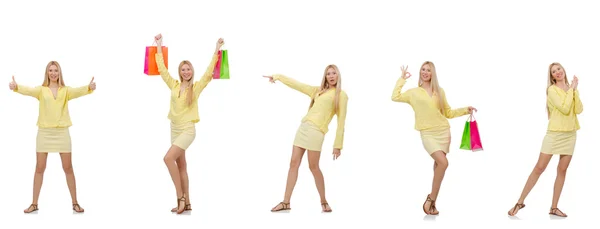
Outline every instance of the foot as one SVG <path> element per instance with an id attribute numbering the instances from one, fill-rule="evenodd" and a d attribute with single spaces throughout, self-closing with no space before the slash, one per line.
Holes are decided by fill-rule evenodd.
<path id="1" fill-rule="evenodd" d="M 29 213 L 39 210 L 37 204 L 31 204 L 28 208 L 24 210 L 24 213 Z"/>
<path id="2" fill-rule="evenodd" d="M 184 210 L 184 211 L 188 211 L 192 210 L 191 205 L 188 201 L 185 205 Z M 174 207 L 176 208 L 172 208 L 171 212 L 177 212 L 178 208 L 179 207 Z"/>
<path id="3" fill-rule="evenodd" d="M 271 209 L 271 212 L 276 212 L 286 210 L 291 210 L 290 205 L 290 203 L 280 202 L 280 203 L 276 205 L 276 206 Z"/>
<path id="4" fill-rule="evenodd" d="M 566 217 L 568 216 L 559 209 L 557 208 L 551 208 L 551 209 L 549 213 L 549 214 L 561 217 Z"/>
<path id="5" fill-rule="evenodd" d="M 509 209 L 508 215 L 511 216 L 515 216 L 519 210 L 525 207 L 525 204 L 521 203 L 517 203 L 510 211 Z"/>
<path id="6" fill-rule="evenodd" d="M 431 199 L 430 196 L 431 195 L 428 195 L 426 200 L 424 204 L 423 203 L 423 208 L 424 212 L 428 215 L 438 215 L 439 213 L 435 205 L 435 200 Z"/>
<path id="7" fill-rule="evenodd" d="M 77 212 L 77 213 L 81 213 L 84 212 L 84 209 L 80 207 L 81 206 L 77 203 L 73 203 L 73 210 Z"/>
<path id="8" fill-rule="evenodd" d="M 332 212 L 332 210 L 327 202 L 323 202 L 324 203 L 321 203 L 323 213 L 324 212 Z"/>
<path id="9" fill-rule="evenodd" d="M 179 214 L 183 213 L 185 210 L 187 199 L 186 201 L 185 194 L 183 196 L 177 199 L 178 205 L 177 203 L 176 213 Z"/>

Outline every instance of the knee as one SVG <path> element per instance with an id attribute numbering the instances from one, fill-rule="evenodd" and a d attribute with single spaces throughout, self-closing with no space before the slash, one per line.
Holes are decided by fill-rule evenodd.
<path id="1" fill-rule="evenodd" d="M 165 163 L 171 163 L 175 161 L 175 157 L 174 159 L 171 155 L 166 155 L 163 160 L 164 160 Z"/>
<path id="2" fill-rule="evenodd" d="M 442 169 L 447 169 L 449 165 L 449 162 L 447 160 L 443 160 L 445 161 L 435 162 L 434 166 L 437 167 L 444 168 Z"/>
<path id="3" fill-rule="evenodd" d="M 187 163 L 183 161 L 179 162 L 177 164 L 179 170 L 186 170 L 187 168 Z"/>
<path id="4" fill-rule="evenodd" d="M 309 163 L 309 168 L 311 172 L 316 172 L 320 171 L 320 168 L 318 163 Z"/>
<path id="5" fill-rule="evenodd" d="M 534 168 L 533 173 L 538 174 L 536 175 L 540 175 L 545 171 L 546 167 L 547 166 L 536 165 Z"/>
<path id="6" fill-rule="evenodd" d="M 561 166 L 559 165 L 557 169 L 557 173 L 560 175 L 566 175 L 568 167 L 566 166 Z"/>
<path id="7" fill-rule="evenodd" d="M 73 173 L 73 169 L 72 165 L 68 164 L 70 165 L 63 165 L 63 171 L 64 169 L 65 174 L 71 174 Z"/>
<path id="8" fill-rule="evenodd" d="M 301 160 L 293 159 L 290 162 L 290 169 L 298 169 L 300 165 Z"/>
<path id="9" fill-rule="evenodd" d="M 45 169 L 46 169 L 46 165 L 45 164 L 41 165 L 43 164 L 39 164 L 35 166 L 37 167 L 36 168 L 35 172 L 38 173 L 44 173 Z"/>

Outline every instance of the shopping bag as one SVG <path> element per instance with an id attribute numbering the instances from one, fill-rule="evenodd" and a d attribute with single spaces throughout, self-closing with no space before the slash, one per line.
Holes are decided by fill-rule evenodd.
<path id="1" fill-rule="evenodd" d="M 230 79 L 229 65 L 228 62 L 228 50 L 222 50 L 220 68 L 220 79 Z"/>
<path id="2" fill-rule="evenodd" d="M 217 61 L 214 68 L 213 73 L 213 79 L 219 79 L 220 77 L 221 62 L 222 52 L 223 51 L 219 50 L 218 53 Z"/>
<path id="3" fill-rule="evenodd" d="M 479 151 L 483 150 L 482 144 L 481 142 L 480 135 L 478 129 L 477 121 L 475 119 L 474 121 L 473 115 L 471 115 L 470 128 L 470 142 L 471 150 L 475 152 L 475 151 Z"/>
<path id="4" fill-rule="evenodd" d="M 157 53 L 157 46 L 146 46 L 146 50 L 144 66 L 144 74 L 148 75 L 149 76 L 156 75 L 160 75 L 156 62 L 155 54 Z M 168 49 L 166 46 L 162 46 L 162 52 L 165 65 L 168 69 Z"/>
<path id="5" fill-rule="evenodd" d="M 471 117 L 469 117 L 464 126 L 464 128 L 460 146 L 460 149 L 467 150 L 471 150 L 471 139 L 470 128 L 471 126 L 470 121 Z"/>

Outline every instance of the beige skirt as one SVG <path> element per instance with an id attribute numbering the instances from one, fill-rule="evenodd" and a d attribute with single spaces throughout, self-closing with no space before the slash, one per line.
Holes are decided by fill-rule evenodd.
<path id="1" fill-rule="evenodd" d="M 171 123 L 171 142 L 172 144 L 177 146 L 184 150 L 188 150 L 187 149 L 191 144 L 194 140 L 196 135 L 195 125 L 196 124 L 192 122 L 188 122 L 176 124 L 172 122 Z"/>
<path id="2" fill-rule="evenodd" d="M 304 121 L 300 126 L 297 131 L 294 142 L 294 146 L 298 146 L 307 150 L 321 152 L 322 146 L 324 139 L 324 134 L 316 125 L 309 121 Z"/>
<path id="3" fill-rule="evenodd" d="M 539 152 L 546 154 L 571 155 L 573 155 L 575 147 L 576 141 L 576 131 L 566 132 L 547 131 L 542 144 L 541 151 Z"/>
<path id="4" fill-rule="evenodd" d="M 39 128 L 36 139 L 36 152 L 41 153 L 71 153 L 71 139 L 69 129 L 68 127 L 64 128 Z"/>
<path id="5" fill-rule="evenodd" d="M 438 128 L 422 130 L 420 132 L 423 145 L 426 150 L 430 155 L 437 151 L 442 151 L 447 154 L 449 151 L 451 139 L 451 135 L 450 128 L 446 127 Z"/>

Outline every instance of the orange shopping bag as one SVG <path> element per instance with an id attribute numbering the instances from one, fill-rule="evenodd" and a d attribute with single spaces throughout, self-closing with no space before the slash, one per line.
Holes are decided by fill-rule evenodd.
<path id="1" fill-rule="evenodd" d="M 155 54 L 157 53 L 157 46 L 146 46 L 145 62 L 144 69 L 144 74 L 149 75 L 147 76 L 156 75 L 160 75 L 156 62 Z M 162 46 L 162 51 L 165 64 L 165 65 L 168 69 L 168 47 L 164 46 Z"/>

